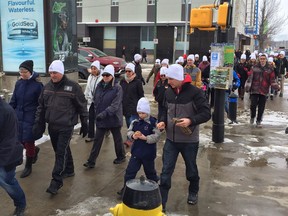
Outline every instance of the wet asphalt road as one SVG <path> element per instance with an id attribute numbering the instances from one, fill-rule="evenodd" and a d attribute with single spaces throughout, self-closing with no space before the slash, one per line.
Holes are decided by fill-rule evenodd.
<path id="1" fill-rule="evenodd" d="M 198 154 L 198 167 L 201 179 L 198 204 L 194 206 L 186 204 L 188 184 L 185 178 L 185 165 L 180 155 L 173 177 L 172 187 L 167 205 L 168 215 L 219 216 L 225 215 L 234 216 L 264 216 L 268 215 L 279 216 L 288 216 L 288 166 L 286 162 L 288 155 L 288 136 L 284 132 L 288 122 L 287 118 L 288 108 L 288 90 L 286 85 L 286 93 L 282 99 L 277 97 L 272 101 L 268 100 L 262 127 L 261 129 L 249 125 L 249 112 L 243 111 L 243 102 L 239 100 L 238 113 L 239 124 L 229 125 L 227 120 L 225 124 L 225 138 L 224 143 L 216 144 L 211 141 L 212 121 L 201 126 L 200 148 Z M 26 216 L 44 216 L 48 215 L 55 216 L 66 215 L 77 216 L 108 215 L 109 209 L 121 201 L 116 193 L 123 185 L 123 176 L 128 162 L 115 166 L 112 161 L 115 157 L 112 137 L 105 138 L 95 169 L 86 170 L 83 166 L 91 149 L 92 143 L 87 143 L 78 134 L 80 130 L 76 128 L 71 143 L 72 152 L 74 157 L 75 170 L 76 176 L 64 179 L 64 185 L 55 197 L 45 192 L 50 183 L 52 170 L 54 163 L 54 154 L 49 140 L 40 145 L 41 149 L 37 163 L 33 167 L 32 175 L 24 179 L 19 178 L 23 165 L 17 168 L 18 171 L 16 175 L 26 194 L 27 200 Z M 11 215 L 14 209 L 12 201 L 4 191 L 0 188 L 0 216 Z M 161 158 L 165 135 L 164 134 L 158 145 L 158 150 L 156 162 L 157 170 L 160 174 L 162 165 Z M 149 85 L 145 85 L 145 93 L 151 102 L 152 113 L 156 113 L 157 105 L 153 102 L 151 80 Z M 144 77 L 146 77 L 150 66 L 143 65 L 144 69 Z M 123 138 L 125 138 L 126 128 L 124 127 L 122 131 Z M 129 156 L 129 149 L 126 149 L 128 160 Z M 139 176 L 144 173 L 141 169 Z"/>

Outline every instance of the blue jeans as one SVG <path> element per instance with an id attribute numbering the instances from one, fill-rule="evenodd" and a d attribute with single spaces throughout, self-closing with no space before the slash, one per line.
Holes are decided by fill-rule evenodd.
<path id="1" fill-rule="evenodd" d="M 9 171 L 6 171 L 4 167 L 0 167 L 0 186 L 7 192 L 9 196 L 13 199 L 15 207 L 25 208 L 26 206 L 26 200 L 25 195 L 23 191 L 16 178 L 15 177 L 15 173 L 16 167 Z"/>
<path id="2" fill-rule="evenodd" d="M 199 182 L 200 178 L 198 174 L 198 170 L 196 162 L 197 154 L 198 152 L 199 142 L 195 143 L 176 143 L 166 139 L 166 141 L 163 150 L 163 154 L 162 158 L 163 164 L 162 172 L 160 176 L 160 190 L 162 198 L 162 203 L 164 207 L 168 199 L 168 194 L 171 187 L 171 178 L 174 171 L 177 159 L 180 152 L 185 162 L 186 170 L 186 178 L 190 183 L 188 192 L 190 193 L 197 194 L 199 190 Z"/>

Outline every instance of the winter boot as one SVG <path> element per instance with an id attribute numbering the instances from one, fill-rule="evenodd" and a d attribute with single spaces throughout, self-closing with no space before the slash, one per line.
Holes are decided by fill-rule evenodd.
<path id="1" fill-rule="evenodd" d="M 35 164 L 38 158 L 38 154 L 40 150 L 40 148 L 36 146 L 35 147 L 35 155 L 34 155 L 32 163 Z"/>
<path id="2" fill-rule="evenodd" d="M 20 178 L 24 178 L 30 175 L 32 171 L 32 167 L 33 157 L 29 157 L 27 156 L 25 167 L 25 168 L 22 173 L 21 172 Z"/>

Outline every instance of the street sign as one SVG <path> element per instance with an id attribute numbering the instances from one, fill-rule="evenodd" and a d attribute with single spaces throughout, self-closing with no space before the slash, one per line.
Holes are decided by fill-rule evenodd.
<path id="1" fill-rule="evenodd" d="M 90 37 L 83 37 L 83 42 L 90 42 Z"/>
<path id="2" fill-rule="evenodd" d="M 257 34 L 255 27 L 256 26 L 245 26 L 245 34 L 249 35 L 253 35 Z"/>

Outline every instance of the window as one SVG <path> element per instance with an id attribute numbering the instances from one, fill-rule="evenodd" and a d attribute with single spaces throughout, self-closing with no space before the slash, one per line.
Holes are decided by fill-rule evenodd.
<path id="1" fill-rule="evenodd" d="M 144 41 L 153 41 L 154 35 L 154 27 L 152 26 L 148 27 L 142 27 L 141 30 L 141 38 L 142 36 L 141 40 Z"/>
<path id="2" fill-rule="evenodd" d="M 76 4 L 78 8 L 79 7 L 83 7 L 82 6 L 83 1 L 81 0 L 77 0 Z"/>
<path id="3" fill-rule="evenodd" d="M 111 6 L 119 6 L 119 0 L 111 0 Z"/>
<path id="4" fill-rule="evenodd" d="M 155 5 L 155 1 L 157 0 L 148 0 L 147 4 L 148 2 L 148 5 Z"/>
<path id="5" fill-rule="evenodd" d="M 184 42 L 185 34 L 185 27 L 184 26 L 180 27 L 178 25 L 177 32 L 177 36 L 176 41 L 183 42 Z M 187 37 L 187 40 L 189 40 L 189 37 Z"/>

